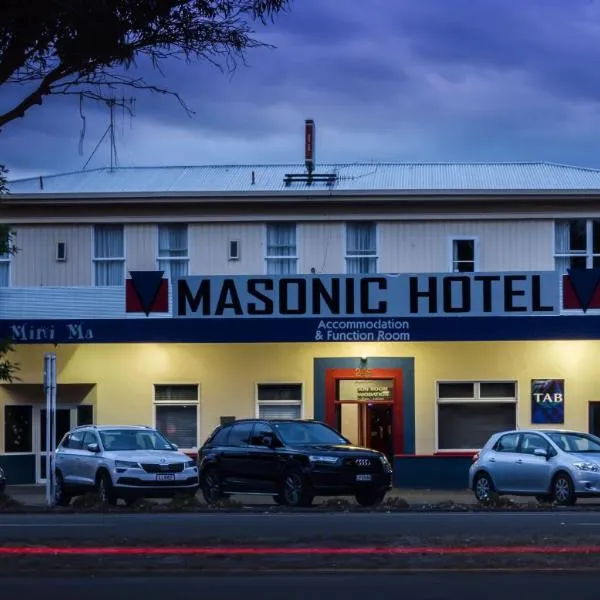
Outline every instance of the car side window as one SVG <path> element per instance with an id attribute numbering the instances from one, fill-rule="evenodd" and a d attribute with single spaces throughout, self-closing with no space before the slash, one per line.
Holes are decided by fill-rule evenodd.
<path id="1" fill-rule="evenodd" d="M 230 426 L 226 426 L 219 430 L 213 437 L 210 441 L 210 446 L 223 446 L 227 445 L 227 439 L 230 432 L 231 428 Z"/>
<path id="2" fill-rule="evenodd" d="M 254 427 L 254 423 L 243 422 L 232 425 L 227 445 L 233 447 L 240 447 L 249 445 L 252 432 Z"/>
<path id="3" fill-rule="evenodd" d="M 546 440 L 539 435 L 534 433 L 526 433 L 522 435 L 520 443 L 520 452 L 525 454 L 529 454 L 533 455 L 536 449 L 542 449 L 549 453 L 550 447 Z"/>
<path id="4" fill-rule="evenodd" d="M 68 445 L 64 447 L 71 449 L 83 449 L 83 444 L 84 432 L 80 431 L 75 431 L 70 434 L 68 441 Z"/>
<path id="5" fill-rule="evenodd" d="M 92 432 L 89 431 L 85 433 L 83 440 L 83 447 L 87 449 L 88 444 L 99 444 L 97 436 Z"/>
<path id="6" fill-rule="evenodd" d="M 275 436 L 273 429 L 268 425 L 264 423 L 256 423 L 251 439 L 251 445 L 258 446 L 265 446 L 264 442 L 265 438 L 272 440 Z"/>
<path id="7" fill-rule="evenodd" d="M 516 433 L 508 434 L 501 437 L 496 443 L 493 449 L 497 452 L 517 452 L 518 443 L 520 434 Z"/>

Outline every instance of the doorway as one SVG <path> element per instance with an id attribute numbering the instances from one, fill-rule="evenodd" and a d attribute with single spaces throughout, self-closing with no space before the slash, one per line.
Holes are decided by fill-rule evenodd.
<path id="1" fill-rule="evenodd" d="M 600 437 L 600 401 L 590 401 L 588 404 L 588 431 L 593 435 Z"/>
<path id="2" fill-rule="evenodd" d="M 93 405 L 80 405 L 75 407 L 61 406 L 57 406 L 56 411 L 56 443 L 58 445 L 66 433 L 74 427 L 93 423 Z M 46 438 L 47 408 L 36 407 L 34 414 L 34 450 L 36 457 L 36 480 L 38 484 L 42 484 L 46 482 L 46 467 L 47 455 Z"/>
<path id="3" fill-rule="evenodd" d="M 396 453 L 402 453 L 403 422 L 402 415 L 402 384 L 401 371 L 382 369 L 346 369 L 342 370 L 332 369 L 326 373 L 326 421 L 354 444 L 383 452 L 391 461 Z"/>

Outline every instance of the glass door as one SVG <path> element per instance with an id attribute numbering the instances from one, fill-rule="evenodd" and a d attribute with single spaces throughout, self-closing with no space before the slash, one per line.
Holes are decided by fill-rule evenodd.
<path id="1" fill-rule="evenodd" d="M 43 408 L 38 409 L 36 444 L 36 465 L 37 479 L 38 483 L 45 483 L 46 479 L 46 461 L 47 457 L 46 442 L 47 409 Z M 56 443 L 58 444 L 66 433 L 73 427 L 77 425 L 77 408 L 71 408 L 57 407 L 56 414 Z"/>

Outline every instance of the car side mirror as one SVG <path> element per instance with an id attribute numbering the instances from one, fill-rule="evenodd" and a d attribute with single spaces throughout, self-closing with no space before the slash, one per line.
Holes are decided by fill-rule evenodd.
<path id="1" fill-rule="evenodd" d="M 87 450 L 94 453 L 98 453 L 100 450 L 99 445 L 96 443 L 89 443 L 91 444 L 87 444 Z"/>
<path id="2" fill-rule="evenodd" d="M 179 450 L 179 449 L 178 445 L 171 443 L 172 448 L 175 450 Z"/>
<path id="3" fill-rule="evenodd" d="M 539 448 L 535 448 L 537 449 L 534 449 L 534 455 L 546 458 L 548 458 L 549 454 L 548 454 L 547 450 Z"/>

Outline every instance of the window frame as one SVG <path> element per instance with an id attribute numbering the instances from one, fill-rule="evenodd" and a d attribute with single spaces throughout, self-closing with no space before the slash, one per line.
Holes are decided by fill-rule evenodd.
<path id="1" fill-rule="evenodd" d="M 93 287 L 124 287 L 127 276 L 126 265 L 127 248 L 126 245 L 127 240 L 126 231 L 126 227 L 124 224 L 116 223 L 94 223 L 91 228 L 92 271 L 92 281 Z M 108 226 L 121 227 L 123 238 L 123 256 L 121 257 L 99 258 L 95 256 L 95 245 L 97 228 L 102 227 L 110 227 Z M 121 263 L 123 267 L 123 278 L 122 283 L 116 286 L 101 286 L 97 284 L 96 269 L 96 265 L 100 263 Z"/>
<path id="2" fill-rule="evenodd" d="M 263 232 L 264 240 L 264 274 L 270 276 L 281 276 L 288 277 L 300 274 L 299 259 L 299 229 L 297 221 L 272 221 L 265 223 Z M 276 226 L 282 226 L 284 225 L 294 227 L 295 233 L 295 254 L 289 256 L 273 255 L 269 255 L 268 251 L 269 249 L 269 227 Z M 280 263 L 287 260 L 290 261 L 294 261 L 295 269 L 293 273 L 281 275 L 268 272 L 270 261 L 275 261 Z"/>
<path id="3" fill-rule="evenodd" d="M 300 414 L 299 419 L 305 419 L 305 407 L 305 387 L 304 382 L 296 381 L 257 381 L 254 386 L 255 390 L 254 407 L 254 418 L 259 419 L 265 419 L 259 415 L 261 406 L 290 406 L 292 405 L 300 407 Z M 260 400 L 259 395 L 260 386 L 300 386 L 300 400 Z"/>
<path id="4" fill-rule="evenodd" d="M 381 229 L 378 221 L 374 220 L 362 220 L 346 221 L 344 224 L 342 240 L 343 246 L 344 266 L 345 274 L 350 275 L 365 275 L 378 274 L 380 266 L 380 241 Z M 365 224 L 374 225 L 375 229 L 375 253 L 372 255 L 356 255 L 348 253 L 348 225 Z M 375 271 L 372 273 L 350 274 L 348 268 L 349 260 L 359 259 L 362 258 L 375 259 Z"/>
<path id="5" fill-rule="evenodd" d="M 201 445 L 200 439 L 201 425 L 201 413 L 200 409 L 201 387 L 199 382 L 183 382 L 156 382 L 152 384 L 152 427 L 157 430 L 157 406 L 196 406 L 196 446 L 191 448 L 178 447 L 179 450 L 185 453 L 194 453 L 198 452 Z M 169 400 L 157 400 L 156 395 L 157 387 L 196 387 L 196 401 Z"/>
<path id="6" fill-rule="evenodd" d="M 554 267 L 557 271 L 557 259 L 585 258 L 587 269 L 593 268 L 594 257 L 600 259 L 600 253 L 594 253 L 594 244 L 593 233 L 594 221 L 597 221 L 600 227 L 600 218 L 588 217 L 577 217 L 573 218 L 555 218 L 553 221 L 553 249 Z M 559 223 L 571 222 L 574 221 L 584 221 L 586 234 L 586 247 L 584 251 L 557 252 L 557 230 Z"/>
<path id="7" fill-rule="evenodd" d="M 439 442 L 439 431 L 440 427 L 439 418 L 439 405 L 474 404 L 514 404 L 515 416 L 515 429 L 518 425 L 519 409 L 519 383 L 517 379 L 505 379 L 496 378 L 492 379 L 440 379 L 434 381 L 435 414 L 434 417 L 434 454 L 447 454 L 470 455 L 480 450 L 480 448 L 458 448 L 452 449 L 448 448 L 440 449 Z M 472 398 L 439 398 L 439 384 L 473 384 L 474 389 Z M 481 384 L 496 383 L 514 384 L 514 397 L 497 398 L 481 396 Z"/>
<path id="8" fill-rule="evenodd" d="M 480 269 L 480 258 L 479 237 L 472 235 L 468 235 L 462 236 L 458 235 L 454 235 L 449 237 L 449 272 L 458 275 L 478 272 Z M 472 262 L 470 261 L 459 261 L 454 259 L 454 252 L 455 242 L 459 242 L 462 241 L 473 241 L 473 250 L 474 254 L 473 259 L 473 271 L 459 271 L 455 270 L 455 264 L 462 262 Z"/>
<path id="9" fill-rule="evenodd" d="M 14 240 L 15 242 L 16 233 L 9 224 L 5 226 L 8 228 L 8 235 L 6 241 L 8 248 L 8 252 L 4 254 L 0 254 L 0 265 L 6 265 L 7 271 L 7 286 L 0 285 L 0 289 L 6 289 L 12 287 L 11 285 L 12 273 L 14 264 L 13 259 L 15 248 Z"/>
<path id="10" fill-rule="evenodd" d="M 187 274 L 189 277 L 190 253 L 190 228 L 188 223 L 170 223 L 165 222 L 156 224 L 156 268 L 160 271 L 165 271 L 163 277 L 172 282 L 171 271 L 171 263 L 187 263 Z M 185 227 L 186 237 L 186 255 L 173 257 L 167 256 L 160 256 L 160 228 L 163 227 L 173 227 L 171 226 Z M 161 268 L 161 262 L 169 263 L 169 272 Z"/>

